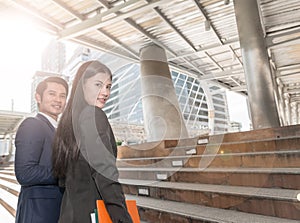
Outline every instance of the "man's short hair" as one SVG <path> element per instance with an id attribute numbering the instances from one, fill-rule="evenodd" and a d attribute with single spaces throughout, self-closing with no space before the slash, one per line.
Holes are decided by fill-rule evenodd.
<path id="1" fill-rule="evenodd" d="M 48 77 L 39 83 L 36 88 L 36 93 L 42 97 L 44 92 L 45 91 L 47 87 L 47 83 L 51 82 L 52 83 L 57 83 L 63 85 L 66 90 L 66 97 L 68 94 L 68 89 L 69 87 L 67 81 L 60 77 L 56 76 L 50 76 L 52 77 Z"/>

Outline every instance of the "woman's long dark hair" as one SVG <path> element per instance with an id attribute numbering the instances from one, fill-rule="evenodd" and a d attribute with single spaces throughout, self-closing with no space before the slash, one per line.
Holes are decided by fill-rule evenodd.
<path id="1" fill-rule="evenodd" d="M 65 109 L 62 115 L 54 138 L 53 147 L 53 153 L 52 157 L 53 165 L 53 170 L 54 176 L 60 178 L 64 178 L 68 167 L 69 162 L 78 158 L 79 152 L 78 142 L 75 137 L 74 130 L 76 131 L 78 124 L 79 117 L 83 109 L 88 105 L 84 97 L 83 86 L 85 80 L 99 73 L 106 73 L 112 78 L 111 72 L 107 66 L 98 61 L 89 61 L 82 64 L 79 68 L 77 72 L 73 81 L 71 93 L 69 98 Z"/>

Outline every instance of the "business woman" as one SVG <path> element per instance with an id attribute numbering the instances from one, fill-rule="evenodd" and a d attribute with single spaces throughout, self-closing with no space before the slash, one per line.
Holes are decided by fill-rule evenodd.
<path id="1" fill-rule="evenodd" d="M 78 70 L 73 82 L 71 94 L 65 110 L 60 121 L 54 141 L 54 151 L 53 158 L 54 174 L 61 179 L 65 186 L 65 192 L 63 198 L 60 215 L 59 223 L 87 223 L 92 221 L 90 215 L 96 207 L 96 200 L 103 199 L 107 210 L 111 218 L 113 223 L 131 223 L 132 220 L 126 208 L 125 199 L 120 183 L 118 181 L 118 171 L 116 165 L 117 148 L 114 136 L 111 127 L 105 114 L 102 110 L 110 95 L 110 91 L 112 83 L 112 75 L 110 70 L 103 64 L 98 61 L 90 61 L 84 63 Z"/>

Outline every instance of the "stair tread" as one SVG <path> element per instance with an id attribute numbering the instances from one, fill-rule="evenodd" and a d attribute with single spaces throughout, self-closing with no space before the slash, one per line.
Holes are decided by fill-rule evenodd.
<path id="1" fill-rule="evenodd" d="M 199 168 L 183 167 L 177 168 L 179 167 L 118 167 L 119 172 L 120 171 L 138 171 L 153 172 L 151 171 L 160 172 L 170 172 L 174 171 L 187 172 L 214 172 L 235 173 L 281 173 L 296 174 L 300 174 L 300 168 L 248 168 L 244 167 L 238 168 L 240 167 L 233 168 L 227 167 L 229 168 L 216 168 L 212 167 L 206 168 Z"/>
<path id="2" fill-rule="evenodd" d="M 255 187 L 235 186 L 221 185 L 205 184 L 191 183 L 173 182 L 144 180 L 124 179 L 119 179 L 120 183 L 123 184 L 141 186 L 147 186 L 163 188 L 169 188 L 181 190 L 187 190 L 218 193 L 247 196 L 264 198 L 275 199 L 287 200 L 292 201 L 297 201 L 297 195 L 300 194 L 300 190 L 284 189 L 263 188 Z"/>
<path id="3" fill-rule="evenodd" d="M 9 213 L 9 212 L 6 208 L 1 205 L 1 201 L 0 203 L 0 211 L 1 221 L 5 222 L 6 223 L 15 223 L 15 217 Z"/>
<path id="4" fill-rule="evenodd" d="M 0 185 L 2 185 L 11 189 L 18 191 L 20 191 L 21 187 L 19 184 L 13 183 L 12 182 L 1 179 L 0 180 Z"/>
<path id="5" fill-rule="evenodd" d="M 132 195 L 126 195 L 126 199 L 136 200 L 138 206 L 152 209 L 165 212 L 182 215 L 211 222 L 222 223 L 258 223 L 299 223 L 298 220 L 285 219 L 281 218 L 266 216 L 262 215 L 245 213 L 231 210 L 220 209 L 216 208 L 199 205 L 173 201 L 164 200 L 160 200 L 152 198 Z"/>
<path id="6" fill-rule="evenodd" d="M 1 199 L 7 203 L 9 205 L 10 205 L 15 211 L 17 207 L 18 197 L 19 196 L 16 196 L 9 192 L 1 188 L 0 189 L 0 199 Z"/>
<path id="7" fill-rule="evenodd" d="M 9 179 L 14 180 L 16 180 L 16 176 L 15 175 L 11 175 L 5 174 L 0 173 L 0 177 Z"/>
<path id="8" fill-rule="evenodd" d="M 201 157 L 216 157 L 221 156 L 219 157 L 234 156 L 243 156 L 262 155 L 273 155 L 290 154 L 288 155 L 295 154 L 299 154 L 300 152 L 300 150 L 285 150 L 283 151 L 267 151 L 251 152 L 247 152 L 227 153 L 223 154 L 215 153 L 205 154 L 205 153 L 200 155 L 194 154 L 196 155 L 177 155 L 171 156 L 173 155 L 163 156 L 141 157 L 123 158 L 121 158 L 116 159 L 120 162 L 125 161 L 144 160 L 163 159 L 184 159 L 194 157 L 192 158 Z"/>

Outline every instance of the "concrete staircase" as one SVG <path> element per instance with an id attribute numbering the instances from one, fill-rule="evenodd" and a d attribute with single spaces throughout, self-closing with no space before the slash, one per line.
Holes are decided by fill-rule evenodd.
<path id="1" fill-rule="evenodd" d="M 280 128 L 259 130 L 237 133 L 230 133 L 222 135 L 206 136 L 182 140 L 168 140 L 143 144 L 129 147 L 123 146 L 119 148 L 119 158 L 117 162 L 120 173 L 120 181 L 123 185 L 127 198 L 137 200 L 140 215 L 143 222 L 154 223 L 210 223 L 214 222 L 251 223 L 300 223 L 300 125 Z M 14 173 L 13 163 L 0 164 L 0 223 L 13 223 L 20 187 L 17 182 Z"/>
<path id="2" fill-rule="evenodd" d="M 14 223 L 15 221 L 15 217 L 18 198 L 19 193 L 20 189 L 20 186 L 17 181 L 14 174 L 14 164 L 12 163 L 4 163 L 0 165 L 0 219 L 0 223 Z"/>
<path id="3" fill-rule="evenodd" d="M 246 222 L 269 223 L 300 222 L 300 126 L 293 126 L 236 133 L 228 133 L 223 135 L 205 136 L 197 138 L 181 140 L 167 140 L 128 147 L 128 146 L 119 147 L 119 154 L 118 165 L 120 173 L 120 181 L 128 198 L 137 200 L 141 217 L 143 221 L 151 223 L 166 222 L 230 222 L 239 223 Z"/>

